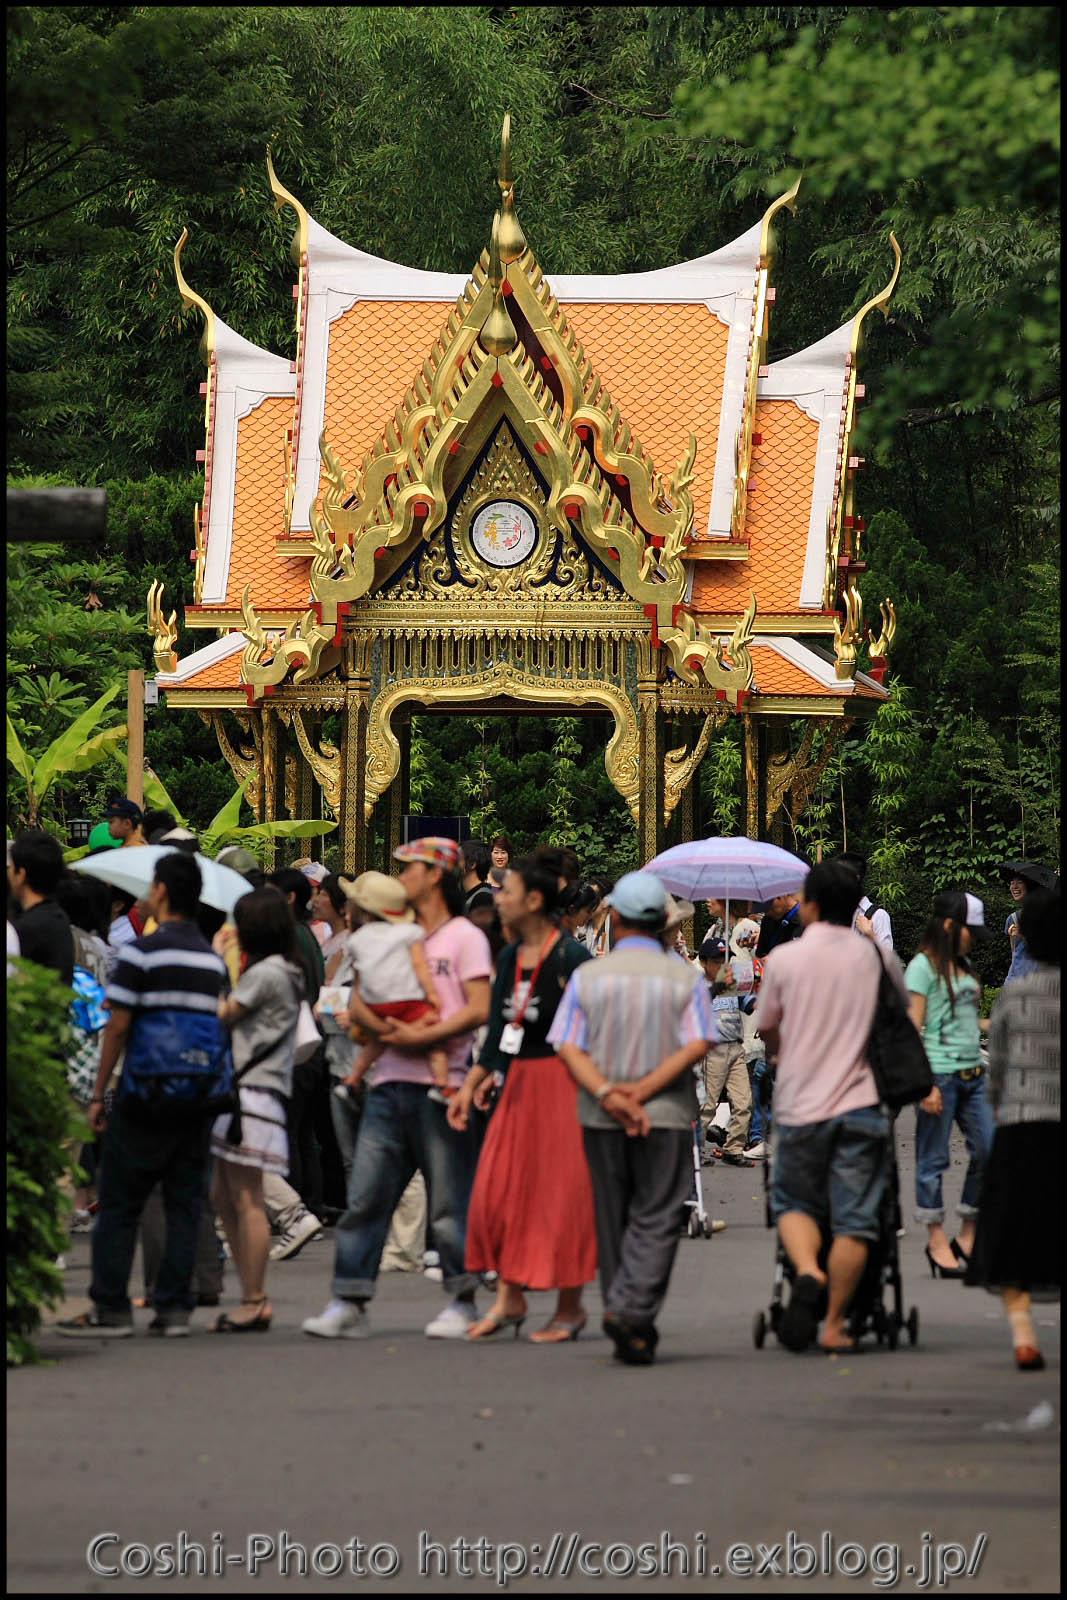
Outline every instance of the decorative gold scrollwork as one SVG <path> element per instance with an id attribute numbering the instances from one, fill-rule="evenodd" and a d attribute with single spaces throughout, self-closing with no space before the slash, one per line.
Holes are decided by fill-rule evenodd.
<path id="1" fill-rule="evenodd" d="M 701 762 L 708 746 L 711 733 L 725 722 L 729 714 L 724 706 L 718 706 L 706 715 L 704 722 L 692 747 L 686 744 L 666 752 L 664 763 L 664 828 L 668 826 L 672 815 Z"/>
<path id="2" fill-rule="evenodd" d="M 163 606 L 164 583 L 157 581 L 150 586 L 147 597 L 147 631 L 155 638 L 154 661 L 157 672 L 174 673 L 178 666 L 178 656 L 175 649 L 178 634 L 177 613 L 173 609 L 168 618 L 164 619 Z"/>
<path id="3" fill-rule="evenodd" d="M 292 708 L 292 725 L 300 749 L 335 816 L 340 815 L 341 779 L 341 754 L 339 748 L 323 740 L 317 749 L 304 721 L 304 713 L 296 708 Z"/>
<path id="4" fill-rule="evenodd" d="M 852 584 L 844 596 L 846 612 L 845 623 L 843 627 L 839 616 L 834 615 L 833 624 L 836 662 L 835 669 L 837 678 L 842 681 L 854 680 L 857 668 L 857 648 L 863 639 L 863 605 L 858 589 Z"/>
<path id="5" fill-rule="evenodd" d="M 610 780 L 637 820 L 641 783 L 638 718 L 634 707 L 625 694 L 609 685 L 571 679 L 526 676 L 503 661 L 484 671 L 428 681 L 399 682 L 386 689 L 372 702 L 367 737 L 366 795 L 365 814 L 369 822 L 374 803 L 385 793 L 400 771 L 401 751 L 391 726 L 392 715 L 401 704 L 413 700 L 430 705 L 461 705 L 504 697 L 546 705 L 582 706 L 591 702 L 607 706 L 615 720 L 615 732 L 605 752 L 605 767 Z"/>
<path id="6" fill-rule="evenodd" d="M 800 746 L 791 757 L 788 750 L 770 757 L 766 770 L 765 825 L 769 829 L 787 794 L 790 802 L 789 808 L 795 823 L 802 816 L 846 725 L 841 719 L 819 718 L 807 721 Z M 816 759 L 812 762 L 811 755 L 814 736 L 817 727 L 824 735 L 822 747 Z"/>
<path id="7" fill-rule="evenodd" d="M 251 732 L 254 740 L 253 748 L 232 744 L 226 732 L 221 711 L 201 712 L 202 719 L 213 728 L 222 754 L 239 784 L 250 778 L 253 780 L 246 791 L 246 798 L 257 822 L 262 820 L 261 812 L 259 782 L 261 763 L 262 742 L 258 723 L 241 713 L 236 720 L 244 726 L 246 732 Z"/>
<path id="8" fill-rule="evenodd" d="M 896 633 L 897 625 L 895 608 L 888 597 L 880 604 L 881 630 L 877 638 L 869 637 L 868 649 L 871 659 L 883 661 L 887 658 Z"/>

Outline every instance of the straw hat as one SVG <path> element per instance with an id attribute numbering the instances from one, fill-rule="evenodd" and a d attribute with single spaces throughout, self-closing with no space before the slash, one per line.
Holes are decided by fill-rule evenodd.
<path id="1" fill-rule="evenodd" d="M 415 910 L 408 904 L 404 890 L 399 881 L 377 871 L 366 871 L 353 881 L 342 878 L 338 879 L 343 892 L 360 909 L 386 922 L 393 923 L 404 923 L 414 921 Z"/>
<path id="2" fill-rule="evenodd" d="M 694 916 L 696 908 L 692 902 L 667 894 L 667 919 L 663 929 L 663 933 L 669 933 L 675 931 L 681 924 Z"/>

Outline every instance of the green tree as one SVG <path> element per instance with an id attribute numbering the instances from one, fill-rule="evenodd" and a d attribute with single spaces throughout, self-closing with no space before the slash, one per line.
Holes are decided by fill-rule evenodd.
<path id="1" fill-rule="evenodd" d="M 126 723 L 103 729 L 99 727 L 106 710 L 120 690 L 116 684 L 70 723 L 69 727 L 53 741 L 35 761 L 29 756 L 10 717 L 7 718 L 7 760 L 23 784 L 21 803 L 24 808 L 19 820 L 32 828 L 39 826 L 50 791 L 67 775 L 82 772 L 97 765 L 112 753 L 127 737 Z M 19 791 L 17 785 L 9 795 L 9 806 L 13 796 L 18 805 Z"/>

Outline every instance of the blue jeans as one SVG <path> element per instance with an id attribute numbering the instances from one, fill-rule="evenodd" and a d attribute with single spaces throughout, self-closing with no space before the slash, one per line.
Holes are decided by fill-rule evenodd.
<path id="1" fill-rule="evenodd" d="M 421 1170 L 426 1184 L 428 1228 L 440 1257 L 444 1288 L 451 1298 L 474 1290 L 480 1279 L 464 1267 L 467 1211 L 481 1142 L 475 1114 L 462 1134 L 448 1127 L 445 1106 L 429 1099 L 427 1085 L 391 1081 L 367 1091 L 348 1187 L 347 1209 L 336 1225 L 336 1252 L 332 1292 L 338 1299 L 367 1300 L 373 1297 L 383 1249 L 394 1210 L 416 1170 Z"/>
<path id="2" fill-rule="evenodd" d="M 958 1209 L 960 1218 L 977 1217 L 985 1168 L 992 1145 L 995 1128 L 993 1112 L 989 1103 L 985 1073 L 965 1082 L 956 1075 L 937 1075 L 935 1080 L 942 1097 L 942 1112 L 937 1116 L 917 1108 L 916 1133 L 916 1220 L 927 1224 L 943 1222 L 942 1175 L 950 1163 L 949 1147 L 952 1124 L 956 1122 L 964 1136 L 970 1160 Z"/>
<path id="3" fill-rule="evenodd" d="M 771 1119 L 769 1103 L 765 1106 L 761 1095 L 767 1076 L 766 1060 L 758 1059 L 747 1063 L 752 1093 L 752 1104 L 751 1125 L 749 1139 L 752 1144 L 763 1141 L 769 1136 Z"/>

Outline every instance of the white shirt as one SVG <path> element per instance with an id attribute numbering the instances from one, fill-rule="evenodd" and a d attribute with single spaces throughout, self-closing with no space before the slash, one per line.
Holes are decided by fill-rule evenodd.
<path id="1" fill-rule="evenodd" d="M 364 924 L 352 934 L 348 941 L 348 951 L 358 978 L 360 997 L 367 1006 L 425 999 L 424 992 L 414 971 L 411 959 L 411 947 L 425 939 L 425 931 L 416 923 L 391 923 L 377 921 Z"/>
<path id="2" fill-rule="evenodd" d="M 878 907 L 871 918 L 874 938 L 876 942 L 889 951 L 894 951 L 894 946 L 891 921 L 888 913 L 882 908 Z M 855 932 L 857 920 L 860 915 L 868 916 L 868 909 L 873 903 L 868 896 L 862 896 L 852 921 L 852 927 Z"/>

